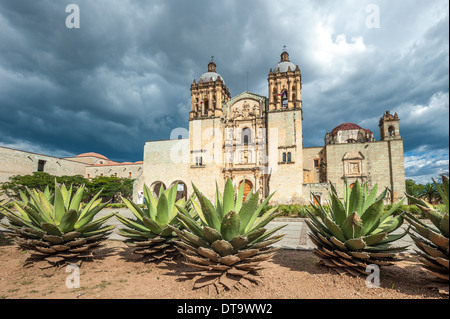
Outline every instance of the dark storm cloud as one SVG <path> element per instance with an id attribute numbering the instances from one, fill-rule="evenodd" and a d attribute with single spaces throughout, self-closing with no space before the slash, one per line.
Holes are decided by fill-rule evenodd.
<path id="1" fill-rule="evenodd" d="M 399 113 L 401 133 L 405 143 L 405 152 L 412 158 L 423 158 L 425 149 L 448 163 L 448 122 L 441 119 L 448 118 L 448 3 L 444 1 L 425 2 L 359 1 L 215 1 L 198 0 L 110 1 L 26 1 L 0 1 L 0 144 L 30 150 L 65 155 L 94 151 L 116 160 L 141 161 L 144 141 L 169 138 L 172 129 L 188 126 L 187 119 L 190 108 L 190 84 L 205 72 L 211 56 L 215 56 L 218 73 L 222 75 L 233 96 L 247 90 L 247 74 L 249 91 L 267 96 L 267 74 L 278 62 L 282 47 L 286 44 L 292 61 L 300 66 L 303 78 L 304 128 L 304 146 L 323 146 L 324 134 L 343 122 L 353 122 L 370 129 L 379 137 L 378 120 L 386 110 Z M 65 8 L 72 2 L 80 7 L 80 29 L 67 29 Z M 367 6 L 375 2 L 380 8 L 380 28 L 367 28 Z M 424 169 L 407 160 L 407 174 L 421 176 Z"/>

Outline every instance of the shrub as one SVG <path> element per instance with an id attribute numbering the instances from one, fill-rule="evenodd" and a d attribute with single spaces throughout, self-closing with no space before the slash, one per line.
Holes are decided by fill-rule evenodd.
<path id="1" fill-rule="evenodd" d="M 126 178 L 106 177 L 97 177 L 90 179 L 85 178 L 81 175 L 69 176 L 54 176 L 44 172 L 35 172 L 31 175 L 19 175 L 10 177 L 8 182 L 3 183 L 0 188 L 8 197 L 18 200 L 21 200 L 20 191 L 26 194 L 26 188 L 39 190 L 43 192 L 48 187 L 50 192 L 54 192 L 55 188 L 55 181 L 60 184 L 71 186 L 75 189 L 85 185 L 86 188 L 83 199 L 84 204 L 88 202 L 102 189 L 101 197 L 104 202 L 120 202 L 120 196 L 131 200 L 133 189 L 133 184 L 134 180 Z"/>

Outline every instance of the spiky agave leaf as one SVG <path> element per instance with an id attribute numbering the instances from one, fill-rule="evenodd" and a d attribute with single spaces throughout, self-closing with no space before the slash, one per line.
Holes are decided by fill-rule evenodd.
<path id="1" fill-rule="evenodd" d="M 20 247 L 29 251 L 32 255 L 32 262 L 36 260 L 44 260 L 53 265 L 59 265 L 76 260 L 82 260 L 93 257 L 92 253 L 94 249 L 102 243 L 113 230 L 115 226 L 104 226 L 105 222 L 116 214 L 110 214 L 94 221 L 94 217 L 107 205 L 98 200 L 99 192 L 83 209 L 81 203 L 84 193 L 84 186 L 80 187 L 72 197 L 72 186 L 68 190 L 64 184 L 60 187 L 55 184 L 55 195 L 49 193 L 48 188 L 44 192 L 34 189 L 27 189 L 28 196 L 22 192 L 20 201 L 13 201 L 14 209 L 5 208 L 5 215 L 10 223 L 1 225 L 12 231 L 12 235 Z"/>
<path id="2" fill-rule="evenodd" d="M 133 252 L 141 256 L 147 262 L 168 260 L 173 258 L 179 253 L 175 247 L 175 242 L 178 238 L 169 226 L 179 227 L 180 225 L 176 217 L 178 212 L 176 205 L 183 207 L 187 205 L 182 198 L 176 203 L 177 183 L 165 191 L 161 191 L 158 197 L 154 197 L 148 187 L 144 185 L 145 208 L 141 209 L 138 205 L 124 198 L 123 201 L 131 212 L 135 215 L 136 219 L 131 219 L 118 215 L 117 218 L 126 228 L 119 229 L 119 234 L 128 239 L 124 242 L 129 246 L 134 248 Z"/>
<path id="3" fill-rule="evenodd" d="M 441 212 L 435 209 L 434 207 L 423 200 L 407 195 L 411 202 L 420 208 L 432 225 L 428 225 L 422 222 L 411 214 L 407 213 L 406 219 L 412 226 L 413 233 L 409 234 L 414 241 L 416 246 L 420 250 L 416 250 L 424 267 L 434 278 L 435 284 L 431 284 L 430 287 L 435 287 L 448 295 L 449 279 L 449 181 L 447 177 L 443 176 L 443 182 L 441 186 L 433 180 L 434 183 L 444 203 L 444 210 Z"/>
<path id="4" fill-rule="evenodd" d="M 185 210 L 179 207 L 178 218 L 185 228 L 181 230 L 174 228 L 180 239 L 177 243 L 179 249 L 186 259 L 185 264 L 199 270 L 185 273 L 185 275 L 195 277 L 194 289 L 214 284 L 218 289 L 226 288 L 231 289 L 238 283 L 245 286 L 253 282 L 259 282 L 258 272 L 261 268 L 260 263 L 270 259 L 278 249 L 270 247 L 284 236 L 275 234 L 286 225 L 270 230 L 264 227 L 272 220 L 279 215 L 275 208 L 270 210 L 261 216 L 261 213 L 268 203 L 273 194 L 259 204 L 259 193 L 248 194 L 246 202 L 243 198 L 243 186 L 236 192 L 230 179 L 228 179 L 225 185 L 223 196 L 219 191 L 216 183 L 216 191 L 215 206 L 193 185 L 198 202 L 193 201 L 193 207 L 200 218 L 196 220 Z"/>
<path id="5" fill-rule="evenodd" d="M 308 235 L 316 246 L 314 253 L 321 258 L 321 263 L 334 269 L 339 273 L 347 273 L 354 276 L 367 275 L 366 270 L 368 265 L 374 264 L 380 266 L 390 265 L 397 260 L 397 253 L 404 251 L 408 247 L 395 247 L 390 245 L 406 235 L 407 231 L 397 234 L 393 234 L 403 223 L 402 214 L 394 218 L 393 214 L 404 200 L 394 204 L 390 210 L 384 213 L 384 199 L 386 195 L 386 189 L 377 198 L 377 185 L 369 192 L 367 184 L 362 185 L 357 181 L 351 190 L 346 181 L 344 192 L 344 202 L 340 200 L 334 187 L 331 183 L 329 211 L 320 205 L 312 203 L 316 215 L 308 211 L 309 219 L 306 223 L 311 232 Z"/>
<path id="6" fill-rule="evenodd" d="M 0 200 L 0 220 L 2 220 L 4 216 L 3 212 L 4 210 L 4 208 L 3 207 L 7 205 L 9 201 L 7 199 L 4 199 Z M 0 193 L 0 199 L 3 195 L 3 193 Z"/>

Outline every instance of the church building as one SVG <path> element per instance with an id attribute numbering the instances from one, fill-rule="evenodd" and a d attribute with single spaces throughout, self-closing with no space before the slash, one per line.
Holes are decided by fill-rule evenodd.
<path id="1" fill-rule="evenodd" d="M 145 183 L 155 193 L 178 182 L 178 197 L 189 197 L 193 192 L 192 183 L 208 197 L 214 198 L 216 182 L 222 190 L 226 180 L 231 177 L 236 187 L 245 182 L 245 195 L 252 190 L 259 192 L 262 198 L 274 193 L 271 204 L 307 204 L 314 200 L 312 193 L 324 204 L 329 190 L 329 182 L 333 183 L 341 197 L 346 179 L 350 185 L 358 180 L 372 187 L 377 183 L 379 192 L 388 187 L 388 202 L 396 201 L 405 195 L 405 174 L 403 152 L 403 142 L 400 135 L 398 115 L 388 111 L 379 118 L 380 140 L 375 140 L 373 132 L 353 123 L 343 123 L 326 134 L 323 147 L 303 147 L 303 131 L 302 76 L 299 66 L 291 62 L 287 51 L 282 51 L 280 62 L 268 72 L 268 91 L 266 97 L 246 91 L 232 98 L 223 78 L 217 73 L 215 61 L 210 61 L 207 71 L 191 84 L 191 110 L 189 114 L 189 131 L 178 134 L 165 141 L 150 141 L 145 144 L 142 174 L 135 180 L 134 197 L 138 202 Z"/>

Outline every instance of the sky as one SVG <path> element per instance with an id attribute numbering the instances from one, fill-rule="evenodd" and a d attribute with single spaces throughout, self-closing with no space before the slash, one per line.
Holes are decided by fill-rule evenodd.
<path id="1" fill-rule="evenodd" d="M 171 131 L 177 128 L 187 128 L 190 108 L 190 84 L 207 71 L 207 65 L 213 55 L 219 74 L 223 77 L 233 97 L 247 90 L 254 93 L 268 96 L 267 77 L 270 69 L 276 66 L 285 45 L 292 63 L 299 65 L 302 75 L 303 127 L 304 147 L 323 146 L 325 134 L 341 123 L 351 122 L 371 130 L 379 140 L 379 119 L 385 111 L 397 112 L 400 119 L 400 131 L 404 144 L 406 177 L 424 184 L 449 168 L 449 4 L 447 0 L 410 0 L 406 1 L 370 0 L 330 0 L 312 1 L 290 0 L 228 0 L 218 1 L 196 0 L 38 0 L 0 0 L 0 145 L 7 147 L 59 157 L 68 157 L 87 152 L 97 152 L 115 161 L 138 161 L 143 159 L 143 149 L 146 141 L 169 139 Z M 78 7 L 79 21 L 71 7 L 72 3 Z"/>

